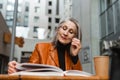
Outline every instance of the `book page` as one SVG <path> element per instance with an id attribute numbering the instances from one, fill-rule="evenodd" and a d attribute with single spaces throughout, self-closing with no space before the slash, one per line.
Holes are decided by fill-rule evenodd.
<path id="1" fill-rule="evenodd" d="M 31 72 L 25 71 L 22 71 L 18 72 L 10 74 L 11 75 L 23 75 L 36 76 L 64 76 L 64 74 L 63 73 L 55 72 Z"/>
<path id="2" fill-rule="evenodd" d="M 47 70 L 49 71 L 58 72 L 63 72 L 63 70 L 58 67 L 50 65 L 43 64 L 39 64 L 27 63 L 21 63 L 23 64 L 18 64 L 16 67 L 18 71 L 35 71 L 39 70 L 39 72 L 43 70 L 46 71 L 44 70 L 48 71 Z"/>
<path id="3" fill-rule="evenodd" d="M 88 77 L 94 75 L 92 74 L 87 72 L 76 70 L 66 70 L 68 71 L 64 71 L 65 76 L 84 76 Z"/>
<path id="4" fill-rule="evenodd" d="M 37 69 L 33 69 L 25 70 L 27 72 L 54 72 L 63 73 L 63 71 L 58 71 L 58 69 L 50 68 L 41 68 Z"/>
<path id="5" fill-rule="evenodd" d="M 50 65 L 43 64 L 39 64 L 27 63 L 20 63 L 22 64 L 18 64 L 16 67 L 17 69 L 19 71 L 10 75 L 25 75 L 38 76 L 64 76 L 63 70 L 58 67 Z"/>

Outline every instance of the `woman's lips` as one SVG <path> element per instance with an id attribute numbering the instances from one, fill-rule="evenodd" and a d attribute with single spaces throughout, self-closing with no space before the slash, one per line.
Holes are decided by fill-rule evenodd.
<path id="1" fill-rule="evenodd" d="M 64 36 L 61 36 L 62 39 L 66 40 L 68 39 Z"/>

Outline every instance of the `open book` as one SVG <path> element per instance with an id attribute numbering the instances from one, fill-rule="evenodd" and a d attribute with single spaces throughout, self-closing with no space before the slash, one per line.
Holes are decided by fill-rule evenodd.
<path id="1" fill-rule="evenodd" d="M 87 76 L 85 77 L 89 76 L 92 76 L 92 74 L 87 72 L 76 70 L 70 70 L 64 71 L 58 67 L 50 65 L 43 64 L 39 64 L 25 63 L 21 63 L 23 64 L 18 64 L 16 67 L 18 71 L 18 72 L 11 74 L 12 75 L 25 75 L 40 76 Z"/>

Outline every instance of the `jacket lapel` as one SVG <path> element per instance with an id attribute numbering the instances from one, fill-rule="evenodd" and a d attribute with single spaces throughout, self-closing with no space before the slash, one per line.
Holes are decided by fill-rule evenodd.
<path id="1" fill-rule="evenodd" d="M 55 48 L 51 45 L 49 57 L 50 57 L 52 63 L 50 64 L 55 65 L 59 67 L 58 55 L 57 50 L 58 49 L 53 49 Z"/>

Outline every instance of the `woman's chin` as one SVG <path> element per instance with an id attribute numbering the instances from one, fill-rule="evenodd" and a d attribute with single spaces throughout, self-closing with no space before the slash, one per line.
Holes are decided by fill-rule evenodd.
<path id="1" fill-rule="evenodd" d="M 71 42 L 60 41 L 61 43 L 65 45 Z"/>

